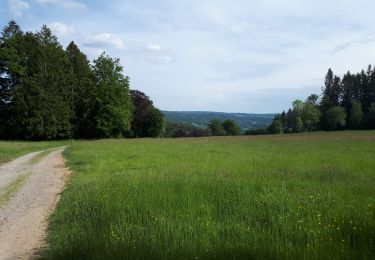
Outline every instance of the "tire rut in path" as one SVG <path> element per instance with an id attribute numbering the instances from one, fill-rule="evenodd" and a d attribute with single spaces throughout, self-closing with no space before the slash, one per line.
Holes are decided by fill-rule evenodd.
<path id="1" fill-rule="evenodd" d="M 27 180 L 25 184 L 9 201 L 0 211 L 0 259 L 29 259 L 35 257 L 35 250 L 43 246 L 47 224 L 48 217 L 52 212 L 61 192 L 64 187 L 65 181 L 69 173 L 65 167 L 65 161 L 62 155 L 63 149 L 58 149 L 52 151 L 37 163 L 30 166 L 31 175 Z"/>
<path id="2" fill-rule="evenodd" d="M 27 173 L 30 169 L 30 161 L 36 156 L 43 152 L 44 151 L 40 151 L 38 152 L 34 152 L 27 154 L 12 161 L 11 162 L 0 165 L 0 191 L 6 187 L 14 180 L 18 177 Z"/>

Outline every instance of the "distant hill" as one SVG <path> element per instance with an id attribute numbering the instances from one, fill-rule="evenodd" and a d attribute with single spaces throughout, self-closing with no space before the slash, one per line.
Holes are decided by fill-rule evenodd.
<path id="1" fill-rule="evenodd" d="M 263 127 L 270 125 L 275 115 L 276 114 L 259 114 L 237 113 L 211 112 L 200 111 L 162 111 L 165 117 L 168 122 L 176 122 L 193 124 L 200 127 L 206 127 L 209 122 L 210 121 L 215 118 L 222 120 L 231 119 L 235 121 L 242 129 L 251 129 Z"/>

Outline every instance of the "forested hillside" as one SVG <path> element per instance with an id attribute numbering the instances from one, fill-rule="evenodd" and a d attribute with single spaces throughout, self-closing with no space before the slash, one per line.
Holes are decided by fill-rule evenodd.
<path id="1" fill-rule="evenodd" d="M 258 114 L 236 113 L 210 112 L 197 111 L 162 111 L 165 117 L 168 122 L 179 123 L 191 124 L 202 127 L 206 127 L 212 119 L 218 119 L 222 121 L 227 120 L 232 120 L 236 122 L 242 129 L 256 128 L 268 126 L 272 121 L 275 115 L 273 114 Z"/>

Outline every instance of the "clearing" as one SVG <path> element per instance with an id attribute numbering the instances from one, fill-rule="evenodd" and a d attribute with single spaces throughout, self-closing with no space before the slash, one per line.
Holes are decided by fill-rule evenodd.
<path id="1" fill-rule="evenodd" d="M 107 140 L 72 142 L 64 153 L 68 161 L 69 168 L 74 172 L 50 220 L 47 240 L 48 248 L 41 252 L 43 257 L 49 259 L 283 259 L 375 259 L 375 131 L 348 131 L 332 133 L 315 133 L 291 135 L 164 139 Z"/>

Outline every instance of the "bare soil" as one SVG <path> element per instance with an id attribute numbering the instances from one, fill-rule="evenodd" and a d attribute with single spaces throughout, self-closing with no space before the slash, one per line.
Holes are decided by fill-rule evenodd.
<path id="1" fill-rule="evenodd" d="M 0 211 L 0 259 L 30 259 L 35 257 L 36 250 L 44 245 L 44 240 L 47 227 L 47 221 L 48 217 L 52 212 L 61 192 L 63 190 L 65 181 L 69 173 L 65 166 L 65 161 L 62 155 L 64 148 L 52 151 L 37 163 L 33 164 L 30 160 L 39 153 L 31 153 L 0 167 L 0 188 L 6 186 L 13 179 L 22 174 L 31 173 L 24 186 L 20 188 L 17 192 Z"/>

